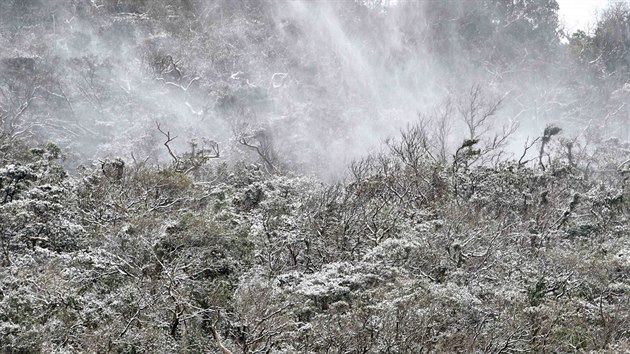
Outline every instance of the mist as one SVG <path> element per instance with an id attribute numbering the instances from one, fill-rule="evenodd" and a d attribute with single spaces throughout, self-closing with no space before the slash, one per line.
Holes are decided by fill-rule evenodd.
<path id="1" fill-rule="evenodd" d="M 5 81 L 24 74 L 31 76 L 19 91 L 7 82 L 4 108 L 21 99 L 34 102 L 13 124 L 23 134 L 58 143 L 68 156 L 68 167 L 112 157 L 162 162 L 170 160 L 157 124 L 177 138 L 170 143 L 180 155 L 202 141 L 215 141 L 221 148 L 221 161 L 258 160 L 257 153 L 242 140 L 265 145 L 279 168 L 334 179 L 344 173 L 348 163 L 383 147 L 384 140 L 397 136 L 399 130 L 422 121 L 430 130 L 439 125 L 437 113 L 450 104 L 453 112 L 440 118 L 449 129 L 448 148 L 451 154 L 466 136 L 466 127 L 455 106 L 462 105 L 473 87 L 480 87 L 484 101 L 502 103 L 487 125 L 489 135 L 518 125 L 507 140 L 508 151 L 518 154 L 527 138 L 538 137 L 549 123 L 561 126 L 569 139 L 578 140 L 596 135 L 603 124 L 607 135 L 627 139 L 626 121 L 610 118 L 610 94 L 621 86 L 597 90 L 602 78 L 582 66 L 564 39 L 554 2 L 539 1 L 526 5 L 495 6 L 492 1 L 446 3 L 402 1 L 395 2 L 321 1 L 259 2 L 168 2 L 163 5 L 140 1 L 28 1 L 3 4 L 3 36 Z M 32 60 L 28 72 L 11 67 L 14 60 Z"/>

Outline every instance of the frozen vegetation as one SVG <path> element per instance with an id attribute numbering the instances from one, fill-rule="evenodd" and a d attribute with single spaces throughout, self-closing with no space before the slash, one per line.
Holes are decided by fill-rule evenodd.
<path id="1" fill-rule="evenodd" d="M 567 33 L 559 21 L 556 0 L 346 1 L 166 0 L 0 0 L 0 204 L 0 353 L 567 353 L 571 352 L 624 353 L 630 349 L 630 3 L 612 3 L 595 19 L 592 31 Z"/>

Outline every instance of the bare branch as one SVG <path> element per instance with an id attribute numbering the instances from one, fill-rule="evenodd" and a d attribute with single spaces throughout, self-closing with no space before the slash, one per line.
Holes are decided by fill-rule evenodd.
<path id="1" fill-rule="evenodd" d="M 139 321 L 138 317 L 137 317 L 140 312 L 143 309 L 139 308 L 131 319 L 132 320 L 129 320 L 123 331 L 119 334 L 118 339 L 122 338 L 126 333 L 129 329 L 133 322 L 138 321 Z"/>
<path id="2" fill-rule="evenodd" d="M 531 160 L 528 160 L 523 162 L 523 157 L 524 159 L 529 149 L 536 143 L 540 140 L 540 137 L 535 138 L 530 144 L 528 144 L 529 138 L 526 140 L 523 153 L 519 159 L 518 162 L 518 166 L 519 168 Z"/>
<path id="3" fill-rule="evenodd" d="M 241 145 L 245 146 L 254 150 L 263 161 L 265 164 L 265 168 L 269 174 L 273 172 L 278 173 L 279 171 L 272 161 L 273 159 L 273 152 L 270 143 L 264 139 L 257 139 L 258 143 L 257 145 L 253 144 L 250 139 L 253 137 L 247 137 L 243 136 L 238 139 L 238 141 Z"/>
<path id="4" fill-rule="evenodd" d="M 220 318 L 220 315 L 217 311 L 217 318 L 214 323 L 210 325 L 210 329 L 212 333 L 213 338 L 215 341 L 217 345 L 223 354 L 232 354 L 232 352 L 224 346 L 220 337 L 216 329 L 216 326 Z"/>
<path id="5" fill-rule="evenodd" d="M 174 160 L 175 163 L 179 163 L 179 159 L 173 152 L 170 146 L 168 145 L 178 136 L 172 137 L 171 138 L 170 131 L 164 132 L 161 128 L 160 124 L 156 121 L 156 125 L 159 132 L 163 134 L 166 138 L 167 139 L 164 145 L 167 149 L 170 155 Z"/>
<path id="6" fill-rule="evenodd" d="M 165 85 L 170 85 L 179 88 L 185 92 L 187 92 L 190 87 L 192 84 L 193 83 L 198 80 L 202 78 L 199 77 L 193 77 L 185 87 L 184 86 L 173 82 L 167 81 L 166 81 L 162 78 L 158 78 L 158 80 L 166 82 L 165 83 Z"/>

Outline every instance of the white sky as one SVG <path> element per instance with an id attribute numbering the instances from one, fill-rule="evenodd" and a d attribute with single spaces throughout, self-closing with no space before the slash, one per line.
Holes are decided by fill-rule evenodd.
<path id="1" fill-rule="evenodd" d="M 559 7 L 559 18 L 562 23 L 564 23 L 567 29 L 571 33 L 578 29 L 581 29 L 588 32 L 590 24 L 591 28 L 595 23 L 597 10 L 601 10 L 607 6 L 610 0 L 557 0 Z"/>

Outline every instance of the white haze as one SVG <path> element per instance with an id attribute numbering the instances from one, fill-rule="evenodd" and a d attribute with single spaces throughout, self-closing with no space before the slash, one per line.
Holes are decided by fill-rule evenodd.
<path id="1" fill-rule="evenodd" d="M 589 32 L 595 26 L 597 15 L 602 9 L 609 5 L 610 1 L 608 0 L 558 0 L 559 8 L 559 16 L 569 32 L 571 33 L 577 30 L 582 30 Z"/>
<path id="2" fill-rule="evenodd" d="M 50 135 L 79 160 L 120 156 L 127 160 L 132 158 L 165 161 L 169 158 L 163 144 L 165 139 L 157 130 L 155 122 L 178 137 L 171 146 L 180 153 L 188 150 L 188 140 L 205 138 L 217 141 L 222 150 L 222 160 L 256 159 L 252 151 L 238 144 L 236 137 L 261 130 L 272 136 L 277 155 L 294 169 L 328 178 L 341 175 L 350 161 L 381 147 L 384 140 L 409 124 L 417 122 L 419 114 L 430 114 L 449 98 L 457 102 L 475 84 L 481 85 L 488 99 L 503 99 L 503 104 L 492 125 L 497 130 L 515 120 L 521 126 L 511 139 L 511 150 L 518 151 L 528 136 L 538 136 L 547 123 L 563 123 L 568 117 L 562 106 L 579 104 L 565 89 L 567 78 L 554 71 L 553 62 L 541 61 L 535 75 L 526 62 L 516 62 L 494 67 L 481 65 L 464 56 L 469 50 L 454 48 L 454 53 L 463 53 L 444 63 L 425 42 L 419 41 L 411 50 L 402 32 L 400 3 L 381 11 L 391 13 L 377 18 L 372 26 L 354 22 L 344 6 L 332 1 L 289 1 L 268 3 L 274 22 L 260 25 L 262 29 L 271 27 L 275 43 L 281 46 L 268 50 L 267 39 L 240 30 L 252 24 L 240 18 L 226 18 L 224 23 L 213 22 L 219 9 L 210 2 L 178 37 L 171 36 L 141 15 L 125 15 L 111 24 L 89 22 L 62 10 L 55 12 L 47 50 L 52 58 L 71 64 L 84 57 L 100 65 L 94 69 L 97 83 L 88 88 L 84 73 L 74 67 L 57 68 L 71 106 L 71 113 L 63 108 L 80 129 L 70 127 L 73 135 L 57 131 Z M 151 60 L 150 52 L 172 56 L 185 73 L 178 87 L 155 78 L 149 68 Z M 220 108 L 226 92 L 261 95 L 260 106 L 245 105 L 237 110 Z M 29 48 L 28 33 L 22 33 L 5 56 L 34 56 L 42 48 Z M 451 144 L 455 145 L 465 137 L 462 122 L 455 118 L 451 122 Z M 415 27 L 419 31 L 432 25 L 425 20 L 422 6 L 416 6 Z M 235 59 L 220 68 L 220 56 L 225 53 L 250 60 Z M 187 42 L 187 33 L 201 35 L 205 43 Z M 582 131 L 568 125 L 564 129 L 576 136 Z M 99 99 L 108 104 L 99 108 Z"/>

